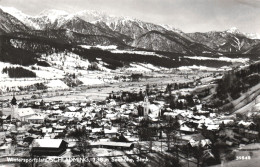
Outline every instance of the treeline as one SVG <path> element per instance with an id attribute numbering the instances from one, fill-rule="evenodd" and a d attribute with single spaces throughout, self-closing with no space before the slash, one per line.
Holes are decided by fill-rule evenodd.
<path id="1" fill-rule="evenodd" d="M 231 62 L 220 61 L 212 60 L 198 60 L 194 59 L 184 58 L 182 54 L 171 53 L 165 52 L 157 52 L 162 54 L 164 57 L 160 57 L 152 55 L 146 55 L 123 53 L 112 53 L 108 51 L 96 49 L 85 49 L 80 47 L 76 45 L 70 44 L 64 41 L 59 41 L 56 39 L 51 39 L 32 36 L 12 37 L 8 36 L 6 37 L 1 37 L 2 42 L 0 61 L 9 62 L 13 64 L 30 65 L 37 63 L 37 58 L 42 54 L 50 55 L 51 54 L 61 52 L 72 52 L 80 56 L 85 59 L 87 59 L 91 62 L 97 62 L 96 58 L 101 58 L 107 68 L 114 69 L 128 65 L 133 62 L 142 63 L 148 63 L 153 65 L 158 66 L 169 68 L 177 68 L 181 66 L 190 66 L 195 65 L 199 66 L 201 65 L 211 67 L 215 67 L 228 66 L 232 64 Z M 18 46 L 13 47 L 10 42 L 12 39 L 13 43 Z M 48 66 L 46 63 L 38 63 L 39 65 Z"/>
<path id="2" fill-rule="evenodd" d="M 25 65 L 25 66 L 34 64 L 37 62 L 36 58 L 38 57 L 37 55 L 29 51 L 26 51 L 22 49 L 11 46 L 10 42 L 9 42 L 4 39 L 0 39 L 1 46 L 0 55 L 0 61 L 4 62 L 8 62 L 14 64 L 16 64 Z"/>
<path id="3" fill-rule="evenodd" d="M 39 55 L 36 51 L 37 46 L 32 43 L 28 43 L 29 39 L 19 40 L 19 38 L 14 38 L 7 36 L 0 36 L 0 61 L 5 62 L 7 62 L 13 64 L 17 64 L 27 66 L 32 65 L 37 63 L 38 65 L 43 66 L 50 66 L 46 62 L 36 60 L 40 57 Z M 15 48 L 13 45 L 10 41 L 12 40 L 12 43 L 13 42 L 17 40 L 17 45 Z M 22 46 L 18 46 L 18 44 L 20 45 Z"/>
<path id="4" fill-rule="evenodd" d="M 76 48 L 73 52 L 90 61 L 96 61 L 96 58 L 101 58 L 105 63 L 110 64 L 106 66 L 111 69 L 114 69 L 119 67 L 123 67 L 124 65 L 128 65 L 133 62 L 154 64 L 152 65 L 159 66 L 169 68 L 176 68 L 182 66 L 190 66 L 195 65 L 199 66 L 202 65 L 210 67 L 215 67 L 228 66 L 232 64 L 231 62 L 218 61 L 214 60 L 200 60 L 184 58 L 180 58 L 173 59 L 165 57 L 161 57 L 150 55 L 131 54 L 127 53 L 112 53 L 108 51 L 100 50 L 89 50 L 81 48 Z"/>
<path id="5" fill-rule="evenodd" d="M 4 69 L 3 67 L 2 73 L 4 73 L 9 74 L 7 75 L 11 78 L 35 78 L 36 76 L 37 75 L 33 72 L 29 70 L 25 69 L 21 67 L 5 67 Z"/>

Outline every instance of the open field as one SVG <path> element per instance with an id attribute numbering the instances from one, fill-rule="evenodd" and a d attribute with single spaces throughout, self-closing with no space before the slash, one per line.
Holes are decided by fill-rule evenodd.
<path id="1" fill-rule="evenodd" d="M 22 91 L 15 94 L 18 100 L 26 99 L 30 99 L 33 94 L 38 94 L 42 95 L 44 100 L 48 101 L 63 100 L 61 101 L 83 100 L 87 99 L 98 100 L 104 100 L 113 90 L 114 92 L 121 91 L 129 91 L 133 90 L 140 91 L 140 89 L 144 90 L 147 84 L 153 85 L 154 84 L 161 85 L 162 89 L 169 83 L 178 83 L 191 82 L 195 79 L 197 79 L 201 76 L 207 75 L 207 74 L 200 73 L 198 74 L 156 74 L 149 76 L 144 79 L 144 78 L 137 82 L 123 82 L 115 83 L 111 84 L 107 83 L 97 85 L 87 86 L 81 86 L 74 88 L 70 89 L 58 90 L 51 90 L 44 93 L 43 91 L 25 92 Z M 0 96 L 0 100 L 11 99 L 13 94 L 12 92 L 8 93 L 5 93 Z"/>

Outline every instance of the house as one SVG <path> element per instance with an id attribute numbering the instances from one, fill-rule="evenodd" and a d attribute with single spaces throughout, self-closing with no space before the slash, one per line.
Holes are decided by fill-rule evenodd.
<path id="1" fill-rule="evenodd" d="M 17 114 L 15 115 L 15 119 L 16 118 L 22 121 L 26 121 L 26 119 L 34 115 L 35 115 L 35 111 L 31 108 L 22 108 L 17 110 Z"/>
<path id="2" fill-rule="evenodd" d="M 68 143 L 61 139 L 34 139 L 31 145 L 30 144 L 31 149 L 31 153 L 34 155 L 41 156 L 58 156 L 62 154 L 62 153 L 66 151 L 68 144 Z"/>
<path id="3" fill-rule="evenodd" d="M 43 127 L 42 129 L 42 133 L 52 133 L 53 129 L 54 128 L 49 128 Z"/>
<path id="4" fill-rule="evenodd" d="M 116 137 L 117 133 L 118 133 L 118 129 L 114 127 L 110 128 L 112 129 L 104 129 L 105 138 L 106 137 L 110 137 L 108 138 Z"/>
<path id="5" fill-rule="evenodd" d="M 195 132 L 195 128 L 192 128 L 186 125 L 187 124 L 182 124 L 180 127 L 180 131 L 186 133 L 194 133 Z"/>
<path id="6" fill-rule="evenodd" d="M 245 131 L 248 130 L 253 130 L 255 126 L 256 125 L 252 122 L 246 122 L 242 120 L 237 124 L 238 126 L 238 130 L 239 134 L 244 135 L 245 135 Z"/>
<path id="7" fill-rule="evenodd" d="M 44 121 L 46 116 L 44 115 L 34 115 L 32 116 L 31 116 L 27 118 L 26 119 L 27 122 L 33 123 L 37 124 L 45 122 Z"/>
<path id="8" fill-rule="evenodd" d="M 4 141 L 6 137 L 6 132 L 0 132 L 0 141 Z"/>
<path id="9" fill-rule="evenodd" d="M 0 155 L 10 155 L 11 153 L 11 144 L 9 144 L 5 143 L 4 145 L 0 146 Z"/>
<path id="10" fill-rule="evenodd" d="M 62 115 L 63 119 L 70 119 L 75 117 L 75 112 L 66 112 Z"/>
<path id="11" fill-rule="evenodd" d="M 259 138 L 259 132 L 258 131 L 250 130 L 245 130 L 245 137 L 251 140 L 258 140 Z"/>
<path id="12" fill-rule="evenodd" d="M 81 108 L 73 106 L 70 106 L 66 108 L 65 111 L 66 112 L 75 112 L 79 110 Z"/>

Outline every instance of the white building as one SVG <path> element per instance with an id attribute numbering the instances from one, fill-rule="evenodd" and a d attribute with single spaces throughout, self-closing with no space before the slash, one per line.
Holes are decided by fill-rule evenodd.
<path id="1" fill-rule="evenodd" d="M 143 108 L 143 113 L 144 117 L 147 117 L 149 113 L 150 104 L 147 94 L 144 99 Z"/>
<path id="2" fill-rule="evenodd" d="M 20 108 L 22 109 L 17 109 L 17 111 L 14 116 L 14 118 L 16 118 L 22 121 L 26 121 L 27 119 L 28 118 L 34 115 L 35 115 L 35 111 L 31 108 Z"/>

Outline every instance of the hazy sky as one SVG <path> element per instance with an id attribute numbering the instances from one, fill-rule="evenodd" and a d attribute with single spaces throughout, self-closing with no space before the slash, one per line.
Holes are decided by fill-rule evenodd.
<path id="1" fill-rule="evenodd" d="M 243 32 L 255 32 L 260 33 L 260 0 L 0 0 L 0 5 L 5 6 L 12 6 L 22 11 L 27 14 L 35 15 L 45 9 L 55 9 L 64 10 L 68 12 L 76 12 L 82 10 L 92 10 L 103 11 L 110 14 L 121 16 L 127 16 L 136 18 L 144 21 L 162 24 L 168 24 L 180 29 L 185 32 L 202 32 L 214 30 L 225 30 L 235 26 Z"/>

